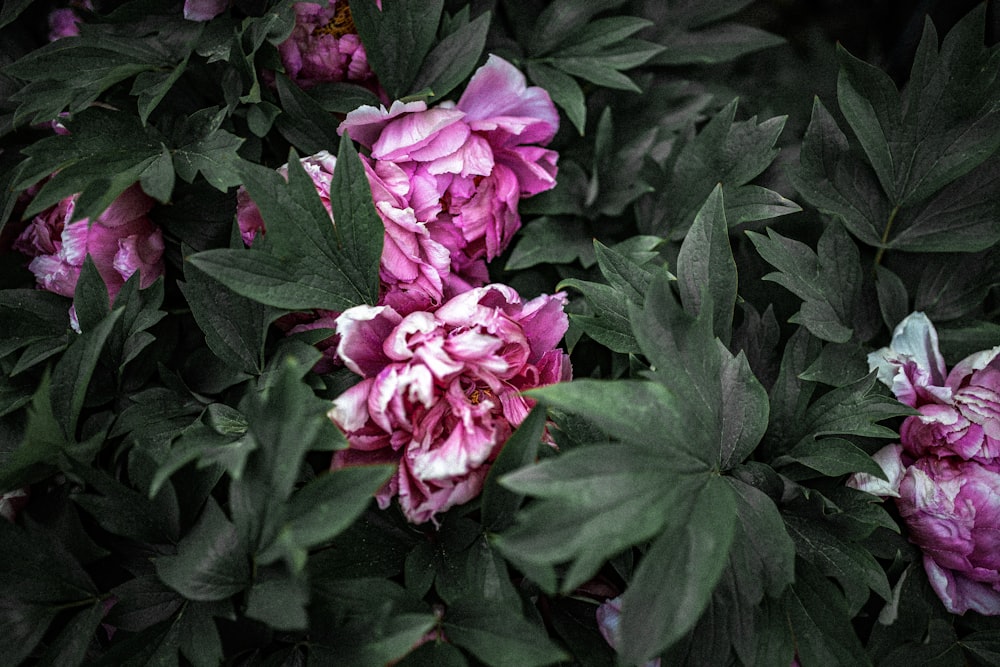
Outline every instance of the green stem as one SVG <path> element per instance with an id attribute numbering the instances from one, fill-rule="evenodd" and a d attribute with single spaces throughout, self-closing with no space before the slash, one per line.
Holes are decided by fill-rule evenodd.
<path id="1" fill-rule="evenodd" d="M 881 238 L 881 247 L 878 248 L 874 261 L 874 265 L 879 265 L 886 249 L 885 247 L 895 218 L 899 211 L 899 207 L 897 204 L 891 212 Z"/>

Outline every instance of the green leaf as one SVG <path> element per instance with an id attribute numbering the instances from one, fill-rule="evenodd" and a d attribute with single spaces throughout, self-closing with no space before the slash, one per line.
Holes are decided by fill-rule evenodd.
<path id="1" fill-rule="evenodd" d="M 727 205 L 730 199 L 741 208 L 743 196 L 760 196 L 758 186 L 752 186 L 752 195 L 741 193 L 742 187 L 766 170 L 778 153 L 775 144 L 784 127 L 786 117 L 777 117 L 758 123 L 755 115 L 746 121 L 734 122 L 737 106 L 737 99 L 728 104 L 695 136 L 680 147 L 656 199 L 657 205 L 654 219 L 639 220 L 640 232 L 680 240 L 686 234 L 696 215 L 716 186 L 721 183 L 726 191 Z M 727 210 L 726 217 L 732 225 L 738 218 L 737 213 L 730 215 Z M 795 210 L 787 206 L 783 212 L 789 213 Z"/>
<path id="2" fill-rule="evenodd" d="M 913 298 L 913 310 L 924 312 L 932 322 L 941 322 L 961 317 L 982 306 L 988 290 L 1000 282 L 1000 247 L 975 254 L 935 254 L 930 256 L 921 264 L 919 278 Z M 962 267 L 961 272 L 954 269 L 960 262 Z"/>
<path id="3" fill-rule="evenodd" d="M 95 632 L 105 615 L 105 603 L 101 600 L 96 600 L 93 604 L 77 613 L 69 620 L 39 659 L 41 664 L 56 666 L 70 666 L 82 664 L 86 657 L 86 653 Z"/>
<path id="4" fill-rule="evenodd" d="M 733 314 L 737 296 L 737 269 L 729 242 L 722 188 L 717 185 L 695 217 L 694 221 L 681 246 L 677 260 L 678 285 L 682 302 L 687 312 L 697 317 L 702 307 L 702 295 L 706 293 L 711 297 L 713 329 L 716 337 L 727 345 L 731 337 Z"/>
<path id="5" fill-rule="evenodd" d="M 594 315 L 572 315 L 572 322 L 576 323 L 594 340 L 616 352 L 627 353 L 637 353 L 641 351 L 632 332 L 628 319 L 628 301 L 619 290 L 604 284 L 573 279 L 561 281 L 558 288 L 572 287 L 582 292 L 593 310 Z"/>
<path id="6" fill-rule="evenodd" d="M 709 477 L 684 498 L 675 509 L 664 530 L 646 553 L 622 599 L 621 644 L 617 650 L 627 662 L 640 663 L 653 658 L 680 638 L 693 626 L 708 602 L 728 559 L 735 532 L 736 504 L 731 487 L 719 477 Z"/>
<path id="7" fill-rule="evenodd" d="M 108 315 L 110 308 L 110 302 L 107 288 L 103 279 L 97 269 L 92 257 L 88 254 L 84 260 L 74 293 L 73 301 L 81 331 L 90 331 L 100 324 L 103 319 Z"/>
<path id="8" fill-rule="evenodd" d="M 555 68 L 540 62 L 529 61 L 526 66 L 528 75 L 533 83 L 545 89 L 550 95 L 554 103 L 564 110 L 568 118 L 580 135 L 584 134 L 586 119 L 586 107 L 583 90 L 573 77 Z"/>
<path id="9" fill-rule="evenodd" d="M 847 609 L 852 617 L 868 599 L 870 589 L 886 600 L 891 600 L 891 590 L 883 568 L 868 551 L 861 545 L 843 540 L 833 534 L 828 525 L 820 522 L 789 514 L 785 516 L 785 524 L 795 544 L 798 555 L 807 560 L 825 575 L 836 578 L 845 591 Z"/>
<path id="10" fill-rule="evenodd" d="M 879 264 L 875 266 L 876 280 L 876 287 L 881 314 L 884 322 L 889 329 L 894 329 L 897 324 L 903 320 L 910 311 L 906 287 L 902 280 L 890 270 Z"/>
<path id="11" fill-rule="evenodd" d="M 566 264 L 579 260 L 585 267 L 593 264 L 595 260 L 594 251 L 594 242 L 587 236 L 585 223 L 576 219 L 565 220 L 547 216 L 543 216 L 526 224 L 519 233 L 518 240 L 511 253 L 504 268 L 508 271 L 520 270 L 541 264 Z"/>
<path id="12" fill-rule="evenodd" d="M 214 129 L 208 133 L 195 136 L 173 150 L 173 163 L 176 174 L 189 183 L 193 182 L 199 171 L 207 182 L 220 191 L 225 192 L 228 188 L 242 184 L 240 168 L 242 161 L 237 152 L 245 139 L 221 129 Z"/>
<path id="13" fill-rule="evenodd" d="M 728 467 L 737 463 L 755 447 L 765 429 L 768 410 L 765 392 L 751 372 L 744 356 L 733 357 L 712 334 L 711 310 L 705 307 L 696 319 L 683 310 L 672 295 L 669 283 L 664 277 L 658 277 L 650 284 L 642 309 L 630 306 L 631 321 L 637 340 L 653 369 L 651 375 L 682 399 L 682 412 L 694 435 L 690 447 L 697 448 L 716 465 Z"/>
<path id="14" fill-rule="evenodd" d="M 11 23 L 31 4 L 32 0 L 13 0 L 10 2 L 5 2 L 2 8 L 0 8 L 0 29 Z"/>
<path id="15" fill-rule="evenodd" d="M 841 50 L 841 73 L 838 85 L 838 97 L 844 114 L 868 155 L 891 202 L 899 206 L 918 204 L 947 184 L 970 171 L 992 155 L 1000 145 L 1000 112 L 993 103 L 1000 89 L 1000 81 L 993 73 L 1000 58 L 1000 48 L 984 48 L 985 7 L 979 6 L 957 23 L 938 48 L 938 36 L 930 20 L 926 20 L 906 90 L 900 97 L 886 75 Z"/>
<path id="16" fill-rule="evenodd" d="M 285 137 L 298 149 L 307 154 L 314 154 L 324 150 L 334 151 L 340 141 L 337 131 L 337 121 L 322 106 L 281 73 L 275 75 L 278 93 L 281 102 L 282 112 L 277 118 L 277 127 Z"/>
<path id="17" fill-rule="evenodd" d="M 806 561 L 799 559 L 797 563 L 796 581 L 783 600 L 786 623 L 791 627 L 798 656 L 803 664 L 828 665 L 838 664 L 863 666 L 871 664 L 850 621 L 850 617 L 843 596 L 838 589 Z"/>
<path id="18" fill-rule="evenodd" d="M 502 476 L 528 465 L 536 459 L 538 450 L 546 425 L 546 411 L 536 405 L 503 446 L 490 468 L 482 492 L 482 527 L 487 531 L 501 531 L 510 526 L 523 500 L 523 495 L 509 491 L 500 485 L 499 480 Z"/>
<path id="19" fill-rule="evenodd" d="M 875 423 L 896 416 L 915 414 L 912 410 L 886 394 L 876 380 L 876 376 L 873 371 L 867 376 L 847 385 L 832 390 L 810 405 L 800 424 L 801 440 L 828 435 L 851 435 L 880 438 L 893 438 L 898 434 L 892 429 Z"/>
<path id="20" fill-rule="evenodd" d="M 25 601 L 13 596 L 0 596 L 0 621 L 4 624 L 6 640 L 0 645 L 0 658 L 6 664 L 17 665 L 27 658 L 42 638 L 59 611 L 57 606 Z"/>
<path id="21" fill-rule="evenodd" d="M 573 37 L 578 34 L 595 15 L 608 10 L 615 9 L 624 4 L 624 0 L 597 0 L 593 2 L 581 3 L 570 0 L 556 0 L 547 6 L 537 19 L 530 37 L 524 41 L 531 55 L 543 55 L 553 50 L 567 39 L 572 43 Z"/>
<path id="22" fill-rule="evenodd" d="M 388 479 L 395 470 L 394 466 L 381 466 L 372 465 L 345 468 L 325 473 L 314 479 L 292 496 L 286 509 L 286 519 L 274 541 L 260 551 L 257 557 L 258 564 L 268 564 L 281 557 L 285 558 L 296 572 L 304 567 L 308 550 L 330 540 L 347 528 L 370 503 L 375 493 Z"/>
<path id="23" fill-rule="evenodd" d="M 827 225 L 821 238 L 816 252 L 803 243 L 783 236 L 771 229 L 767 229 L 768 237 L 752 232 L 747 233 L 760 255 L 779 271 L 765 275 L 764 279 L 780 284 L 803 300 L 802 309 L 788 321 L 804 324 L 813 334 L 822 339 L 838 343 L 848 342 L 854 334 L 855 303 L 859 296 L 862 278 L 859 253 L 853 242 L 838 224 L 834 222 Z"/>
<path id="24" fill-rule="evenodd" d="M 133 84 L 130 95 L 137 97 L 137 103 L 140 121 L 145 125 L 152 111 L 157 107 L 186 69 L 188 64 L 188 56 L 169 71 L 148 71 L 139 73 Z"/>
<path id="25" fill-rule="evenodd" d="M 431 89 L 437 99 L 443 98 L 465 80 L 475 67 L 484 48 L 492 14 L 486 11 L 440 41 L 427 55 L 420 70 L 411 86 L 413 90 Z"/>
<path id="26" fill-rule="evenodd" d="M 594 445 L 574 449 L 559 457 L 519 471 L 505 477 L 501 484 L 516 492 L 544 497 L 519 513 L 517 523 L 498 537 L 495 543 L 500 552 L 530 576 L 560 563 L 571 563 L 560 590 L 570 591 L 593 575 L 605 560 L 629 546 L 648 540 L 659 533 L 675 508 L 701 486 L 708 475 L 705 464 L 676 454 L 666 441 L 658 451 L 624 444 Z M 552 590 L 556 583 L 546 577 L 537 583 Z"/>
<path id="27" fill-rule="evenodd" d="M 816 97 L 812 109 L 812 116 L 802 144 L 798 167 L 790 170 L 789 177 L 796 190 L 811 204 L 822 212 L 839 218 L 856 237 L 867 245 L 878 247 L 882 245 L 882 233 L 890 217 L 890 208 L 876 176 L 870 166 L 853 154 L 846 136 L 839 127 L 836 121 Z"/>
<path id="28" fill-rule="evenodd" d="M 146 167 L 140 175 L 141 187 L 145 193 L 164 204 L 169 202 L 174 188 L 175 180 L 175 174 L 172 157 L 169 150 L 163 145 L 160 156 Z"/>
<path id="29" fill-rule="evenodd" d="M 410 651 L 435 624 L 436 619 L 427 606 L 396 583 L 383 578 L 339 579 L 327 577 L 311 581 L 312 597 L 309 608 L 310 618 L 310 655 L 330 664 L 361 667 L 394 662 Z"/>
<path id="30" fill-rule="evenodd" d="M 156 572 L 164 582 L 190 600 L 212 601 L 224 599 L 247 588 L 250 577 L 250 565 L 245 545 L 241 543 L 235 527 L 226 517 L 213 498 L 209 497 L 196 524 L 178 545 L 176 556 L 162 556 L 154 561 Z"/>
<path id="31" fill-rule="evenodd" d="M 308 617 L 306 611 L 309 594 L 308 587 L 304 579 L 285 576 L 275 576 L 255 583 L 249 592 L 246 613 L 247 617 L 255 619 L 281 631 L 308 630 Z"/>
<path id="32" fill-rule="evenodd" d="M 443 0 L 432 0 L 418 5 L 404 0 L 383 0 L 380 11 L 372 0 L 359 0 L 351 6 L 352 16 L 362 42 L 366 47 L 369 63 L 391 99 L 399 99 L 420 89 L 413 85 L 421 70 L 422 63 L 433 45 L 444 4 Z"/>
<path id="33" fill-rule="evenodd" d="M 650 62 L 655 65 L 666 65 L 713 64 L 731 61 L 750 53 L 783 44 L 786 39 L 752 26 L 730 23 L 719 23 L 697 30 L 660 31 L 655 40 L 667 47 Z"/>
<path id="34" fill-rule="evenodd" d="M 484 606 L 477 600 L 460 600 L 449 605 L 443 624 L 445 634 L 451 642 L 466 649 L 482 662 L 493 667 L 539 667 L 563 660 L 568 656 L 548 638 L 543 628 L 527 620 L 518 613 L 513 613 L 503 608 Z"/>
<path id="35" fill-rule="evenodd" d="M 52 404 L 64 437 L 71 441 L 76 439 L 77 422 L 83 407 L 89 385 L 106 342 L 113 327 L 123 312 L 123 309 L 116 309 L 109 314 L 92 329 L 81 334 L 68 348 L 55 367 L 52 374 L 51 395 Z"/>
<path id="36" fill-rule="evenodd" d="M 26 210 L 24 215 L 34 215 L 70 195 L 80 193 L 73 214 L 74 219 L 98 218 L 122 192 L 139 180 L 148 167 L 161 157 L 163 146 L 161 139 L 155 129 L 143 127 L 134 115 L 95 107 L 80 112 L 66 123 L 71 134 L 53 136 L 38 141 L 23 150 L 30 157 L 25 163 L 21 179 L 14 187 L 21 189 L 55 173 L 43 186 Z"/>
<path id="37" fill-rule="evenodd" d="M 216 355 L 231 367 L 250 374 L 259 374 L 263 367 L 263 350 L 267 327 L 274 314 L 268 307 L 239 295 L 221 286 L 193 263 L 189 262 L 184 267 L 186 281 L 178 284 L 199 327 L 205 333 L 205 342 Z"/>
<path id="38" fill-rule="evenodd" d="M 332 224 L 317 195 L 312 181 L 294 155 L 289 162 L 287 186 L 278 172 L 247 163 L 242 168 L 247 189 L 260 210 L 267 226 L 266 249 L 235 250 L 227 249 L 211 250 L 188 257 L 194 265 L 238 294 L 271 306 L 293 310 L 317 308 L 339 311 L 364 303 L 376 303 L 378 296 L 378 268 L 382 250 L 383 226 L 375 211 L 364 170 L 352 142 L 342 141 L 330 193 L 331 204 L 336 222 Z"/>
<path id="39" fill-rule="evenodd" d="M 877 463 L 872 459 L 870 455 L 849 441 L 842 438 L 824 438 L 816 440 L 803 440 L 787 455 L 793 460 L 827 476 L 836 476 L 856 472 L 865 472 L 885 480 L 885 474 Z"/>

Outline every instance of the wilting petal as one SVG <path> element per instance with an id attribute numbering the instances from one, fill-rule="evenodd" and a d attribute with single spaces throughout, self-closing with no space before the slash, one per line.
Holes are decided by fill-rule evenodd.
<path id="1" fill-rule="evenodd" d="M 950 393 L 941 389 L 945 386 L 946 366 L 939 350 L 936 329 L 923 312 L 913 312 L 896 326 L 890 345 L 868 355 L 869 369 L 878 371 L 878 379 L 891 388 L 898 400 L 913 407 L 936 396 L 946 401 Z"/>

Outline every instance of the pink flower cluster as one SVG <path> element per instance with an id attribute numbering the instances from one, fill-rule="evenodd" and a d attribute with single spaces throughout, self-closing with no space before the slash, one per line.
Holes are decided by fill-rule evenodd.
<path id="1" fill-rule="evenodd" d="M 399 312 L 390 305 L 353 307 L 340 315 L 336 325 L 341 337 L 337 352 L 347 366 L 364 379 L 335 400 L 329 416 L 346 434 L 351 448 L 335 453 L 333 467 L 379 463 L 398 463 L 398 470 L 376 497 L 384 509 L 395 495 L 409 521 L 422 524 L 455 504 L 464 503 L 479 494 L 490 463 L 513 430 L 527 415 L 533 403 L 521 395 L 520 391 L 570 379 L 569 357 L 555 347 L 567 329 L 568 321 L 563 309 L 566 295 L 541 296 L 525 303 L 511 287 L 493 284 L 464 291 L 433 311 Z"/>
<path id="2" fill-rule="evenodd" d="M 557 131 L 559 117 L 546 91 L 526 85 L 523 75 L 507 62 L 493 56 L 475 73 L 460 100 L 429 109 L 425 103 L 394 103 L 389 110 L 364 106 L 348 115 L 340 130 L 371 151 L 363 159 L 376 209 L 385 229 L 380 269 L 381 295 L 377 306 L 361 306 L 338 313 L 297 314 L 286 322 L 288 333 L 336 326 L 337 337 L 324 343 L 324 358 L 316 370 L 324 372 L 341 362 L 363 379 L 336 400 L 329 416 L 347 435 L 350 448 L 334 456 L 333 467 L 389 462 L 399 465 L 396 473 L 377 496 L 383 508 L 396 496 L 408 520 L 419 524 L 479 494 L 491 460 L 531 407 L 520 391 L 569 379 L 569 358 L 555 347 L 567 329 L 563 295 L 541 296 L 524 304 L 513 288 L 489 283 L 486 261 L 502 253 L 519 227 L 518 199 L 554 187 L 557 154 L 542 147 Z M 301 160 L 328 212 L 335 157 L 324 151 Z M 246 245 L 266 230 L 259 211 L 243 188 L 238 193 L 237 222 Z"/>
<path id="3" fill-rule="evenodd" d="M 908 529 L 910 540 L 921 547 L 929 581 L 949 612 L 961 614 L 969 610 L 988 615 L 1000 615 L 1000 347 L 970 355 L 948 372 L 938 348 L 937 330 L 923 313 L 912 313 L 896 327 L 890 346 L 869 355 L 869 363 L 901 402 L 918 410 L 919 414 L 908 417 L 901 426 L 900 443 L 887 446 L 874 455 L 889 481 L 858 473 L 847 484 L 877 495 L 893 497 Z"/>
<path id="4" fill-rule="evenodd" d="M 73 297 L 85 258 L 90 255 L 108 290 L 112 302 L 128 278 L 136 271 L 140 271 L 140 287 L 147 287 L 163 274 L 164 266 L 163 258 L 164 244 L 161 230 L 146 216 L 155 202 L 136 184 L 127 189 L 96 220 L 82 219 L 72 222 L 77 195 L 66 198 L 33 218 L 14 243 L 15 249 L 33 258 L 29 265 L 39 287 L 64 296 Z"/>

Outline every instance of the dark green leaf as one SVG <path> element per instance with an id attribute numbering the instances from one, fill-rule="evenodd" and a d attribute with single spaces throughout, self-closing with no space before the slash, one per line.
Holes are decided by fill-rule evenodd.
<path id="1" fill-rule="evenodd" d="M 308 618 L 306 612 L 309 594 L 307 583 L 303 579 L 284 576 L 274 576 L 255 583 L 249 592 L 246 613 L 248 617 L 261 621 L 278 630 L 287 631 L 304 630 L 308 628 Z"/>
<path id="2" fill-rule="evenodd" d="M 566 264 L 579 260 L 585 267 L 593 264 L 595 260 L 594 251 L 594 242 L 588 237 L 584 223 L 579 220 L 572 219 L 566 220 L 543 216 L 526 224 L 520 232 L 516 243 L 505 266 L 505 270 L 512 271 L 528 268 L 540 264 Z"/>
<path id="3" fill-rule="evenodd" d="M 682 302 L 687 312 L 697 317 L 702 307 L 702 296 L 707 293 L 711 297 L 713 330 L 715 335 L 726 345 L 730 341 L 733 316 L 737 294 L 737 271 L 729 241 L 721 184 L 717 185 L 696 215 L 694 221 L 681 246 L 677 260 L 678 285 Z"/>
<path id="4" fill-rule="evenodd" d="M 283 556 L 296 572 L 304 567 L 308 549 L 329 541 L 349 526 L 369 504 L 375 493 L 388 479 L 394 470 L 393 466 L 382 466 L 371 465 L 344 468 L 326 473 L 314 479 L 292 496 L 286 510 L 285 522 L 272 543 L 262 549 L 257 558 L 258 563 L 267 564 Z"/>
<path id="5" fill-rule="evenodd" d="M 758 123 L 755 115 L 746 121 L 734 122 L 738 102 L 734 100 L 727 105 L 693 138 L 679 148 L 676 159 L 656 200 L 658 204 L 653 219 L 639 221 L 642 233 L 666 237 L 676 240 L 682 239 L 713 189 L 721 183 L 725 189 L 727 199 L 742 208 L 742 187 L 760 174 L 771 164 L 778 152 L 774 146 L 785 125 L 785 117 L 777 117 Z M 760 196 L 758 186 L 753 186 L 752 197 Z M 727 210 L 726 216 L 732 222 L 737 219 L 737 212 L 731 216 Z M 795 210 L 787 206 L 783 212 L 789 213 Z"/>
<path id="6" fill-rule="evenodd" d="M 81 331 L 90 331 L 100 324 L 103 319 L 107 316 L 110 309 L 110 302 L 107 288 L 89 253 L 85 258 L 74 293 L 73 303 L 80 326 Z"/>
<path id="7" fill-rule="evenodd" d="M 768 237 L 752 232 L 747 232 L 762 257 L 779 271 L 765 275 L 763 279 L 777 282 L 803 300 L 802 308 L 790 321 L 804 324 L 816 337 L 838 343 L 847 342 L 852 337 L 856 301 L 861 284 L 861 267 L 857 248 L 838 223 L 827 225 L 816 252 L 803 243 L 783 236 L 771 229 L 767 229 Z"/>
<path id="8" fill-rule="evenodd" d="M 493 667 L 539 667 L 557 662 L 566 658 L 562 650 L 548 639 L 543 628 L 528 621 L 519 614 L 510 612 L 503 608 L 483 606 L 479 600 L 461 600 L 449 605 L 443 624 L 445 634 L 451 642 L 466 649 L 482 662 Z"/>
<path id="9" fill-rule="evenodd" d="M 500 477 L 530 464 L 536 459 L 538 450 L 546 424 L 546 413 L 544 409 L 536 406 L 528 415 L 503 446 L 490 468 L 482 493 L 482 527 L 488 531 L 502 531 L 511 525 L 515 515 L 523 500 L 523 495 L 509 491 L 499 484 Z"/>
<path id="10" fill-rule="evenodd" d="M 246 139 L 220 129 L 215 129 L 206 134 L 194 137 L 173 150 L 173 163 L 176 174 L 189 183 L 193 182 L 199 171 L 207 182 L 220 191 L 224 192 L 229 188 L 242 183 L 240 168 L 242 160 L 236 152 Z"/>
<path id="11" fill-rule="evenodd" d="M 797 563 L 796 581 L 783 600 L 786 620 L 795 638 L 796 651 L 801 662 L 806 665 L 870 665 L 871 661 L 867 657 L 852 626 L 843 596 L 838 589 L 812 566 L 800 559 Z"/>
<path id="12" fill-rule="evenodd" d="M 870 455 L 849 441 L 842 438 L 824 438 L 817 440 L 805 440 L 798 444 L 788 455 L 793 460 L 827 476 L 836 476 L 856 472 L 865 472 L 885 480 L 885 475 L 880 466 L 874 462 Z"/>
<path id="13" fill-rule="evenodd" d="M 34 143 L 23 151 L 30 157 L 25 164 L 21 180 L 15 187 L 21 189 L 54 172 L 55 176 L 46 182 L 26 210 L 25 215 L 33 215 L 71 195 L 80 193 L 73 215 L 75 219 L 97 219 L 120 194 L 139 180 L 148 167 L 161 157 L 163 146 L 158 134 L 151 128 L 143 128 L 136 117 L 126 113 L 91 107 L 66 122 L 71 134 L 52 136 Z"/>
<path id="14" fill-rule="evenodd" d="M 720 23 L 698 30 L 661 33 L 657 36 L 660 43 L 664 44 L 666 48 L 652 60 L 650 64 L 661 65 L 713 64 L 734 60 L 746 54 L 783 44 L 785 40 L 781 37 L 751 26 L 729 23 Z"/>
<path id="15" fill-rule="evenodd" d="M 246 588 L 250 577 L 250 564 L 245 545 L 241 543 L 235 527 L 226 517 L 214 499 L 210 496 L 198 521 L 187 536 L 179 542 L 177 556 L 161 556 L 155 562 L 156 571 L 162 580 L 190 600 L 222 600 Z"/>
<path id="16" fill-rule="evenodd" d="M 488 10 L 446 37 L 431 50 L 411 86 L 412 90 L 431 89 L 437 99 L 443 98 L 469 76 L 478 61 L 484 47 L 491 18 L 491 14 Z"/>
<path id="17" fill-rule="evenodd" d="M 298 149 L 307 154 L 314 154 L 324 150 L 334 151 L 338 145 L 337 122 L 321 105 L 282 74 L 276 74 L 276 84 L 283 112 L 277 117 L 277 127 L 286 138 Z"/>
<path id="18" fill-rule="evenodd" d="M 234 293 L 211 279 L 193 263 L 186 263 L 185 268 L 186 282 L 178 284 L 190 307 L 194 318 L 205 335 L 206 344 L 221 359 L 234 368 L 250 374 L 259 374 L 263 366 L 263 347 L 268 323 L 274 314 L 268 307 Z"/>
<path id="19" fill-rule="evenodd" d="M 573 77 L 551 66 L 538 62 L 528 61 L 527 66 L 527 72 L 533 83 L 547 90 L 555 104 L 562 108 L 573 125 L 581 136 L 585 132 L 586 108 L 583 91 L 580 86 Z"/>
<path id="20" fill-rule="evenodd" d="M 124 310 L 116 309 L 109 314 L 92 329 L 81 334 L 68 348 L 53 370 L 51 389 L 51 401 L 66 440 L 75 440 L 77 423 L 81 412 L 90 382 L 105 344 L 112 329 Z"/>
<path id="21" fill-rule="evenodd" d="M 728 561 L 736 524 L 736 502 L 731 487 L 719 477 L 708 477 L 706 482 L 693 489 L 673 510 L 663 533 L 659 535 L 645 555 L 622 599 L 621 644 L 617 649 L 624 659 L 633 663 L 640 663 L 651 659 L 683 636 L 695 623 L 708 602 L 722 572 Z"/>
<path id="22" fill-rule="evenodd" d="M 361 40 L 366 46 L 370 65 L 391 99 L 399 99 L 419 89 L 412 85 L 420 72 L 422 64 L 433 44 L 443 8 L 443 0 L 432 0 L 418 5 L 404 0 L 383 0 L 380 11 L 372 0 L 358 0 L 350 9 Z"/>
<path id="23" fill-rule="evenodd" d="M 74 667 L 83 663 L 88 648 L 97 628 L 105 615 L 105 602 L 97 599 L 93 604 L 77 613 L 67 622 L 58 635 L 48 646 L 41 658 L 39 664 L 49 665 L 53 667 Z"/>

